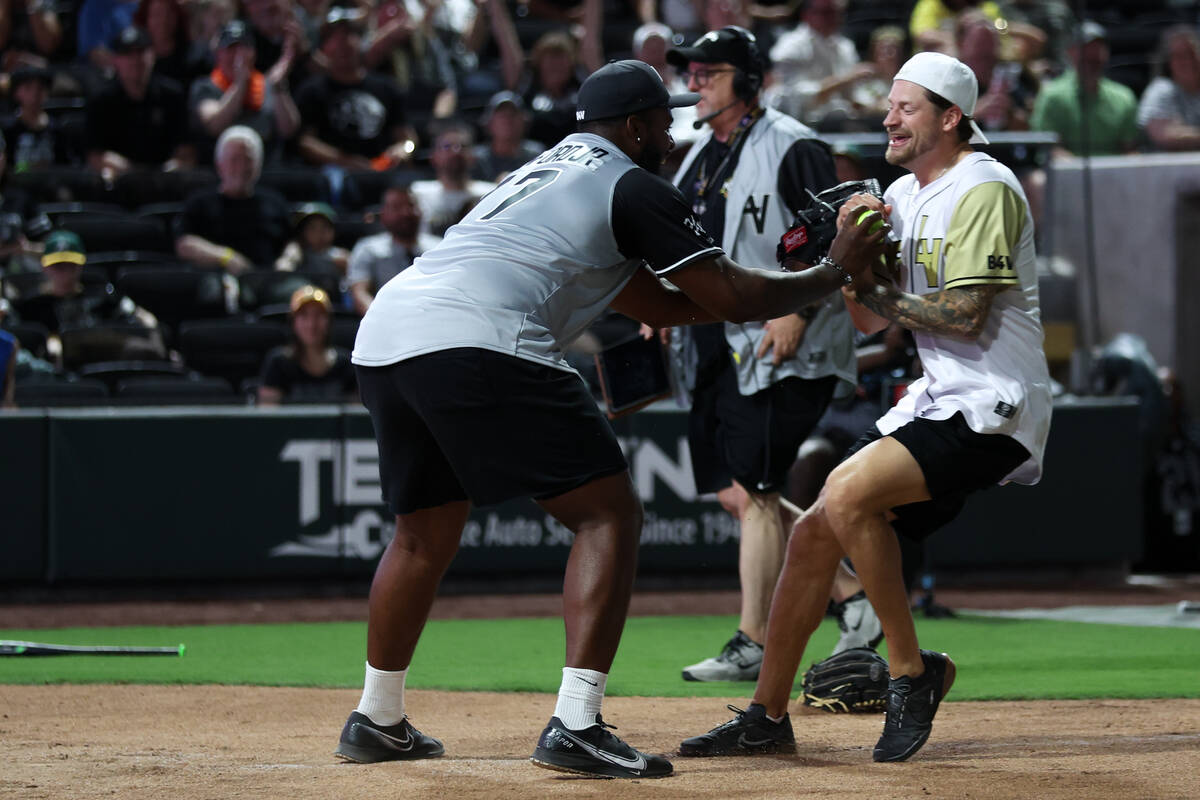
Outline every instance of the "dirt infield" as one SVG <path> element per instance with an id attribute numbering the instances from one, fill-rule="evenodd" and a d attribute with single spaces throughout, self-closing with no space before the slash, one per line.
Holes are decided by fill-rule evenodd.
<path id="1" fill-rule="evenodd" d="M 444 739 L 447 756 L 429 761 L 361 766 L 340 763 L 331 755 L 340 725 L 357 700 L 357 691 L 238 687 L 0 686 L 0 798 L 168 798 L 183 800 L 242 798 L 622 798 L 931 797 L 954 798 L 1195 798 L 1200 770 L 1200 701 L 985 703 L 948 703 L 940 712 L 930 744 L 909 764 L 875 765 L 869 758 L 881 718 L 802 713 L 793 716 L 799 746 L 796 756 L 675 760 L 676 775 L 652 781 L 598 781 L 559 775 L 533 767 L 528 760 L 538 732 L 553 708 L 553 696 L 412 691 L 409 704 L 416 725 Z M 710 699 L 609 698 L 604 711 L 630 741 L 651 752 L 672 753 L 679 741 L 729 717 L 720 700 Z"/>
<path id="2" fill-rule="evenodd" d="M 882 717 L 831 715 L 801 709 L 792 713 L 798 744 L 796 756 L 675 760 L 676 775 L 653 781 L 598 781 L 565 776 L 533 767 L 527 760 L 555 701 L 551 695 L 410 691 L 408 706 L 417 727 L 444 740 L 447 756 L 429 761 L 362 766 L 341 763 L 331 755 L 341 726 L 359 691 L 215 686 L 0 686 L 0 798 L 171 798 L 177 800 L 244 798 L 634 798 L 943 798 L 1183 799 L 1200 797 L 1200 700 L 947 703 L 940 712 L 929 744 L 908 764 L 875 765 L 870 756 Z M 7 628 L 97 625 L 363 619 L 365 602 L 353 599 L 14 605 L 0 607 Z M 625 738 L 643 750 L 671 755 L 680 741 L 730 718 L 723 702 L 745 704 L 744 696 L 727 699 L 608 698 L 603 712 Z M 1197 594 L 1194 583 L 1164 591 L 1101 592 L 939 593 L 939 602 L 963 608 L 1004 608 L 1102 602 L 1160 603 Z M 554 596 L 509 597 L 501 610 L 499 598 L 441 598 L 434 617 L 555 615 L 561 602 Z M 632 613 L 736 612 L 736 593 L 707 593 L 702 601 L 683 593 L 635 597 Z"/>

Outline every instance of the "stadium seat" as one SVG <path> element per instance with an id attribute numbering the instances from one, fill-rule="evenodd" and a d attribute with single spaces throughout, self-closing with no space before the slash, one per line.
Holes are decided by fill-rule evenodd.
<path id="1" fill-rule="evenodd" d="M 112 190 L 113 201 L 130 210 L 156 203 L 184 201 L 192 192 L 205 188 L 215 188 L 218 183 L 215 173 L 206 169 L 165 172 L 153 170 L 138 170 L 123 174 L 115 180 Z"/>
<path id="2" fill-rule="evenodd" d="M 11 174 L 8 178 L 9 184 L 26 192 L 34 202 L 61 202 L 68 201 L 91 202 L 106 202 L 108 198 L 108 189 L 99 174 L 83 167 L 54 165 Z"/>
<path id="3" fill-rule="evenodd" d="M 110 323 L 63 327 L 58 334 L 62 347 L 62 365 L 64 370 L 75 371 L 86 365 L 98 362 L 124 360 L 149 355 L 155 351 L 155 335 L 157 331 L 134 322 L 108 322 Z"/>
<path id="4" fill-rule="evenodd" d="M 223 378 L 203 376 L 197 372 L 180 376 L 134 376 L 117 381 L 113 397 L 125 404 L 152 405 L 235 404 L 243 403 L 243 397 L 235 393 L 230 383 Z"/>
<path id="5" fill-rule="evenodd" d="M 145 250 L 169 254 L 174 252 L 174 239 L 167 235 L 157 220 L 140 218 L 128 212 L 117 214 L 100 213 L 96 214 L 85 213 L 73 214 L 60 225 L 69 229 L 80 237 L 88 251 Z"/>
<path id="6" fill-rule="evenodd" d="M 130 360 L 128 361 L 108 361 L 86 364 L 78 369 L 78 373 L 81 378 L 88 378 L 103 381 L 111 393 L 115 390 L 119 381 L 135 378 L 146 378 L 150 377 L 161 378 L 184 378 L 188 372 L 182 365 L 167 360 Z"/>
<path id="7" fill-rule="evenodd" d="M 224 378 L 234 385 L 240 386 L 242 381 L 259 373 L 266 354 L 272 348 L 286 343 L 288 336 L 286 328 L 280 324 L 250 319 L 228 319 L 224 320 L 192 321 L 182 323 L 179 332 L 178 347 L 187 366 L 206 375 Z"/>
<path id="8" fill-rule="evenodd" d="M 161 324 L 175 331 L 183 321 L 227 317 L 236 310 L 237 288 L 236 279 L 219 270 L 203 269 L 185 265 L 162 264 L 120 268 L 117 273 L 116 284 L 117 290 L 154 315 Z"/>
<path id="9" fill-rule="evenodd" d="M 360 218 L 339 218 L 334 222 L 335 234 L 334 244 L 347 249 L 352 249 L 360 239 L 384 231 L 382 225 L 376 220 L 368 221 Z"/>
<path id="10" fill-rule="evenodd" d="M 137 269 L 149 267 L 183 266 L 173 253 L 169 253 L 134 250 L 119 250 L 87 253 L 88 267 L 105 269 L 111 280 L 116 281 L 119 271 L 123 268 Z"/>
<path id="11" fill-rule="evenodd" d="M 327 177 L 319 168 L 300 166 L 283 167 L 283 166 L 263 168 L 258 184 L 267 187 L 282 195 L 284 199 L 290 203 L 321 202 L 331 202 L 331 188 Z"/>
<path id="12" fill-rule="evenodd" d="M 46 358 L 46 346 L 49 335 L 47 328 L 39 322 L 13 322 L 6 320 L 2 329 L 7 331 L 17 338 L 21 348 L 38 358 Z"/>
<path id="13" fill-rule="evenodd" d="M 379 204 L 384 189 L 396 182 L 409 182 L 431 178 L 434 174 L 430 168 L 422 167 L 411 167 L 382 171 L 361 171 L 347 172 L 344 179 L 340 201 L 342 207 L 351 210 L 359 210 Z"/>
<path id="14" fill-rule="evenodd" d="M 354 311 L 337 308 L 333 309 L 330 331 L 330 341 L 337 346 L 347 349 L 352 349 L 361 318 Z M 290 310 L 287 304 L 270 304 L 259 309 L 256 316 L 260 321 L 270 322 L 288 326 Z"/>
<path id="15" fill-rule="evenodd" d="M 17 381 L 13 396 L 18 407 L 58 406 L 76 406 L 103 403 L 109 395 L 107 388 L 103 382 L 91 379 L 56 379 L 48 381 L 42 380 Z"/>
<path id="16" fill-rule="evenodd" d="M 340 293 L 337 276 L 299 272 L 269 270 L 251 270 L 240 275 L 238 279 L 240 287 L 240 305 L 243 310 L 253 312 L 267 305 L 286 304 L 295 290 L 303 286 L 311 284 L 326 290 L 334 298 L 340 297 Z"/>

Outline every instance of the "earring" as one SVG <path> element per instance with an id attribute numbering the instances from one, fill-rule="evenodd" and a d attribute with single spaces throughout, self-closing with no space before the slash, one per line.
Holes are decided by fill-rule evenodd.
<path id="1" fill-rule="evenodd" d="M 638 143 L 642 142 L 641 141 L 641 138 L 639 137 L 635 137 L 635 141 Z"/>

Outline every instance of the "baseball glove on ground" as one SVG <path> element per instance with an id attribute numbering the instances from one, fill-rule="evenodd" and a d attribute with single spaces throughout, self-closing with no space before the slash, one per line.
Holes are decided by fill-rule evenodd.
<path id="1" fill-rule="evenodd" d="M 810 194 L 811 200 L 808 206 L 797 214 L 789 230 L 784 233 L 777 248 L 777 260 L 784 269 L 790 270 L 802 263 L 808 266 L 814 265 L 827 254 L 830 246 L 837 233 L 837 220 L 840 207 L 853 195 L 863 193 L 871 194 L 882 199 L 879 183 L 874 178 L 860 181 L 847 181 L 814 195 Z"/>
<path id="2" fill-rule="evenodd" d="M 867 713 L 885 711 L 889 675 L 887 662 L 871 648 L 860 647 L 848 649 L 810 666 L 803 676 L 801 697 L 803 704 L 834 713 Z"/>

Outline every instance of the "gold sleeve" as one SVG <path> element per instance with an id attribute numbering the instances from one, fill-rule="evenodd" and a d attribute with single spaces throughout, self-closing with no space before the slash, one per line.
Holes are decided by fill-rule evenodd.
<path id="1" fill-rule="evenodd" d="M 1019 283 L 1014 262 L 1014 256 L 1025 224 L 1026 206 L 1020 195 L 1005 183 L 994 181 L 977 185 L 966 192 L 960 199 L 952 215 L 946 236 L 944 267 L 944 288 L 983 284 L 1014 285 Z"/>

